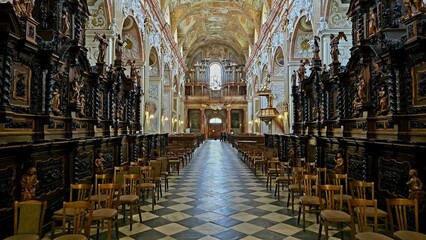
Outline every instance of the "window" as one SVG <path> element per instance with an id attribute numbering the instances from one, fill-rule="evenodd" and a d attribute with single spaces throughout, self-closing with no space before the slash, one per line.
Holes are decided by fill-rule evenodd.
<path id="1" fill-rule="evenodd" d="M 210 65 L 210 88 L 213 90 L 220 90 L 221 88 L 222 66 L 217 63 L 214 63 Z"/>
<path id="2" fill-rule="evenodd" d="M 221 124 L 222 123 L 222 119 L 220 118 L 211 118 L 209 121 L 210 124 Z"/>

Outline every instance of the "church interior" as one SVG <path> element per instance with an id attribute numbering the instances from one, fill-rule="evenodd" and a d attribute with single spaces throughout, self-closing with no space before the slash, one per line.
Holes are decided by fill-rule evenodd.
<path id="1" fill-rule="evenodd" d="M 172 239 L 309 239 L 329 233 L 323 203 L 308 204 L 310 211 L 314 204 L 318 212 L 308 213 L 309 230 L 313 235 L 305 234 L 305 197 L 316 197 L 321 202 L 322 185 L 327 186 L 341 175 L 346 177 L 345 191 L 360 195 L 352 182 L 373 183 L 366 194 L 374 200 L 374 209 L 388 209 L 383 213 L 374 211 L 379 223 L 384 223 L 387 233 L 369 229 L 372 235 L 362 238 L 360 224 L 356 239 L 382 239 L 373 234 L 387 235 L 388 239 L 408 239 L 398 235 L 401 230 L 419 233 L 410 239 L 425 239 L 426 209 L 426 164 L 423 157 L 426 153 L 426 6 L 425 0 L 0 0 L 0 239 L 19 233 L 22 226 L 16 219 L 19 204 L 37 200 L 41 219 L 28 219 L 27 224 L 37 222 L 36 239 L 51 239 L 50 232 L 54 221 L 65 227 L 70 217 L 60 214 L 75 184 L 91 184 L 90 192 L 100 196 L 100 175 L 108 175 L 117 180 L 117 172 L 127 170 L 120 180 L 125 182 L 136 165 L 141 178 L 152 179 L 143 184 L 154 195 L 146 197 L 142 216 L 135 211 L 131 221 L 120 228 L 120 239 L 137 239 L 135 232 L 148 214 L 152 214 L 177 191 L 182 191 L 186 174 L 199 171 L 192 166 L 208 156 L 221 162 L 227 155 L 249 170 L 248 174 L 261 185 L 263 192 L 285 216 L 294 216 L 292 209 L 303 213 L 303 223 L 290 223 L 301 231 L 295 236 L 265 227 L 273 235 L 214 235 L 194 233 L 185 235 L 162 234 Z M 406 199 L 414 207 L 407 209 L 406 230 L 391 215 L 393 198 Z M 296 201 L 301 208 L 290 207 L 284 198 L 293 194 L 292 185 L 304 186 L 308 174 L 317 176 L 313 195 L 306 189 L 300 189 Z M 344 197 L 342 205 L 349 217 L 352 202 Z M 155 169 L 163 171 L 160 180 L 154 181 Z M 103 233 L 113 231 L 109 221 Z M 142 238 L 161 239 L 156 234 Z M 132 190 L 131 184 L 124 183 L 124 189 Z M 208 150 L 220 152 L 223 156 L 213 155 Z M 329 239 L 341 238 L 338 232 Z M 131 216 L 133 201 L 129 202 Z M 280 201 L 280 182 L 283 190 Z M 131 229 L 124 234 L 121 228 Z M 95 206 L 93 219 L 97 218 Z"/>

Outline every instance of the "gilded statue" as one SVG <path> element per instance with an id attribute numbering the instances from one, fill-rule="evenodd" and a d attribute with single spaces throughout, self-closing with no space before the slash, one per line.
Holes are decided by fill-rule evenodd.
<path id="1" fill-rule="evenodd" d="M 83 82 L 79 83 L 79 81 L 77 77 L 75 77 L 72 86 L 73 94 L 71 100 L 73 102 L 80 103 L 80 93 L 81 89 L 84 85 L 84 83 Z"/>
<path id="2" fill-rule="evenodd" d="M 32 12 L 35 4 L 35 0 L 13 0 L 13 6 L 18 17 L 27 17 L 31 18 L 32 16 Z"/>
<path id="3" fill-rule="evenodd" d="M 60 108 L 61 102 L 60 97 L 61 95 L 58 89 L 55 89 L 53 93 L 52 104 L 52 108 L 54 113 L 60 113 Z"/>
<path id="4" fill-rule="evenodd" d="M 23 174 L 21 181 L 21 201 L 34 200 L 36 199 L 36 187 L 39 182 L 37 179 L 37 171 L 35 167 L 30 167 L 25 174 Z"/>
<path id="5" fill-rule="evenodd" d="M 418 176 L 418 171 L 415 169 L 410 169 L 409 172 L 410 180 L 406 183 L 409 187 L 409 199 L 417 199 L 418 195 L 418 193 L 422 191 L 423 185 L 423 184 L 419 177 Z"/>
<path id="6" fill-rule="evenodd" d="M 375 11 L 372 9 L 370 9 L 368 20 L 368 34 L 371 35 L 375 34 L 377 31 L 377 17 Z"/>
<path id="7" fill-rule="evenodd" d="M 303 60 L 300 60 L 300 65 L 298 71 L 298 75 L 300 83 L 301 81 L 302 83 L 305 77 L 306 72 L 306 68 L 305 65 L 308 64 L 309 64 L 309 60 L 307 59 Z"/>
<path id="8" fill-rule="evenodd" d="M 66 36 L 70 36 L 70 21 L 68 12 L 65 10 L 63 10 L 62 13 L 62 34 Z"/>
<path id="9" fill-rule="evenodd" d="M 379 113 L 384 114 L 388 113 L 387 112 L 388 106 L 388 96 L 386 88 L 383 86 L 381 87 L 380 87 L 378 92 L 379 102 Z"/>
<path id="10" fill-rule="evenodd" d="M 340 39 L 343 38 L 346 42 L 347 40 L 347 38 L 344 32 L 338 32 L 340 33 L 336 36 L 333 34 L 330 35 L 330 52 L 333 64 L 334 63 L 340 63 L 338 57 L 340 54 L 339 47 L 338 47 Z"/>
<path id="11" fill-rule="evenodd" d="M 406 13 L 406 18 L 408 18 L 415 14 L 419 12 L 425 12 L 424 4 L 422 0 L 404 0 L 404 4 Z"/>

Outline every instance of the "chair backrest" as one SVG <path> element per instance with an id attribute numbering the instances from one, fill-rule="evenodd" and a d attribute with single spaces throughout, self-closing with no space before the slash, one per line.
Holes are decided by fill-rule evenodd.
<path id="1" fill-rule="evenodd" d="M 114 178 L 113 182 L 115 183 L 122 184 L 124 183 L 124 174 L 127 174 L 129 171 L 129 166 L 115 166 L 114 169 Z"/>
<path id="2" fill-rule="evenodd" d="M 141 168 L 145 166 L 143 165 L 132 165 L 134 166 L 129 166 L 129 170 L 128 170 L 127 174 L 141 174 Z"/>
<path id="3" fill-rule="evenodd" d="M 289 181 L 293 182 L 291 183 L 293 184 L 300 183 L 300 185 L 303 178 L 304 170 L 302 167 L 292 167 L 291 170 L 291 174 L 289 176 Z"/>
<path id="4" fill-rule="evenodd" d="M 92 192 L 92 184 L 71 184 L 70 187 L 70 201 L 80 201 L 84 200 L 88 198 Z"/>
<path id="5" fill-rule="evenodd" d="M 46 201 L 31 200 L 22 202 L 15 201 L 14 208 L 14 235 L 25 234 L 35 234 L 39 235 L 40 239 L 42 238 L 42 227 L 45 213 L 46 209 Z"/>
<path id="6" fill-rule="evenodd" d="M 150 161 L 150 165 L 153 169 L 153 173 L 154 175 L 150 177 L 153 177 L 153 179 L 159 179 L 161 176 L 162 163 L 158 161 Z"/>
<path id="7" fill-rule="evenodd" d="M 342 194 L 342 186 L 330 185 L 318 185 L 317 187 L 319 199 L 320 199 L 320 205 L 322 209 L 335 210 L 342 210 L 343 201 Z M 339 197 L 336 203 L 336 201 L 335 197 L 336 193 Z M 325 199 L 325 203 L 323 202 Z"/>
<path id="8" fill-rule="evenodd" d="M 353 198 L 357 199 L 367 199 L 374 200 L 374 182 L 366 182 L 353 180 L 353 181 L 350 182 L 351 194 Z"/>
<path id="9" fill-rule="evenodd" d="M 124 175 L 124 179 L 125 185 L 124 183 L 123 190 L 124 188 L 123 194 L 130 195 L 139 195 L 138 192 L 138 187 L 141 182 L 141 180 L 142 176 L 139 174 L 126 174 Z"/>
<path id="10" fill-rule="evenodd" d="M 307 175 L 303 175 L 303 179 L 302 182 L 304 189 L 304 194 L 307 196 L 315 196 L 318 192 L 317 190 L 316 193 L 313 189 L 313 186 L 318 184 L 318 177 L 317 175 L 305 174 Z"/>
<path id="11" fill-rule="evenodd" d="M 351 216 L 352 226 L 351 228 L 354 233 L 355 231 L 355 221 L 358 225 L 358 232 L 366 232 L 367 230 L 367 208 L 369 207 L 373 207 L 374 229 L 374 231 L 377 231 L 377 200 L 357 199 L 350 199 L 349 198 L 348 203 L 349 212 Z"/>
<path id="12" fill-rule="evenodd" d="M 294 162 L 295 166 L 293 167 L 303 167 L 305 164 L 305 158 L 295 158 L 295 164 Z"/>
<path id="13" fill-rule="evenodd" d="M 168 160 L 167 157 L 161 157 L 157 158 L 157 161 L 161 162 L 161 167 L 162 167 L 161 171 L 163 172 L 167 172 L 169 168 Z"/>
<path id="14" fill-rule="evenodd" d="M 96 174 L 95 177 L 95 194 L 98 194 L 98 186 L 99 184 L 103 184 L 112 183 L 113 179 L 113 175 L 109 174 Z"/>
<path id="15" fill-rule="evenodd" d="M 332 174 L 331 177 L 331 183 L 338 186 L 342 185 L 343 187 L 344 194 L 348 195 L 348 175 L 346 174 Z"/>
<path id="16" fill-rule="evenodd" d="M 322 185 L 327 184 L 328 184 L 327 179 L 327 168 L 324 168 L 318 167 L 314 169 L 316 170 L 315 171 L 318 176 L 318 183 Z"/>
<path id="17" fill-rule="evenodd" d="M 106 184 L 99 184 L 98 187 L 98 206 L 100 206 L 100 208 L 114 208 L 114 207 L 113 203 L 115 199 L 119 202 L 122 189 L 122 185 L 120 184 L 116 184 L 108 183 Z M 100 196 L 105 196 L 105 201 L 101 201 L 102 197 Z"/>
<path id="18" fill-rule="evenodd" d="M 408 231 L 408 219 L 407 212 L 413 211 L 415 223 L 415 231 L 418 232 L 419 230 L 419 221 L 418 214 L 419 216 L 418 204 L 417 199 L 412 200 L 403 198 L 397 198 L 395 199 L 386 199 L 387 206 L 388 212 L 390 219 L 391 229 L 394 233 L 394 218 L 398 219 L 397 220 L 397 226 L 398 230 L 403 230 Z M 410 208 L 414 208 L 411 211 Z"/>
<path id="19" fill-rule="evenodd" d="M 63 234 L 67 233 L 66 232 L 66 227 L 69 220 L 69 215 L 66 214 L 72 212 L 73 214 L 73 218 L 72 222 L 73 228 L 72 234 L 84 234 L 88 238 L 90 234 L 90 224 L 92 221 L 94 205 L 94 201 L 75 201 L 73 202 L 64 202 L 63 206 L 63 210 L 62 221 L 63 219 L 62 230 Z"/>

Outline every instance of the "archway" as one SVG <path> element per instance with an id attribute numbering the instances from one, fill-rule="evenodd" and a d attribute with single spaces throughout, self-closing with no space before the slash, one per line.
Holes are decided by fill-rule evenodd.
<path id="1" fill-rule="evenodd" d="M 210 109 L 205 111 L 206 120 L 206 137 L 212 139 L 220 139 L 221 132 L 225 131 L 226 129 L 226 110 L 220 109 L 222 110 L 216 110 Z"/>

